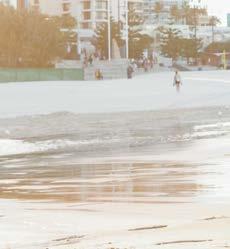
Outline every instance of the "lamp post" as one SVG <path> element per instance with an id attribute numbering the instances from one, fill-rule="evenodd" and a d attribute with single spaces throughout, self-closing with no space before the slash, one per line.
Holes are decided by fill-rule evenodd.
<path id="1" fill-rule="evenodd" d="M 108 26 L 108 59 L 110 62 L 111 58 L 111 3 L 110 1 L 112 0 L 107 0 L 107 10 Z"/>
<path id="2" fill-rule="evenodd" d="M 200 0 L 196 1 L 194 0 L 192 4 L 192 6 L 194 13 L 194 31 L 195 47 L 195 64 L 197 64 L 197 59 L 198 61 L 197 55 L 197 51 L 198 53 L 197 48 L 198 50 L 197 45 L 198 45 L 197 42 L 197 9 L 199 6 L 199 4 Z"/>
<path id="3" fill-rule="evenodd" d="M 125 32 L 126 38 L 125 36 L 126 46 L 126 58 L 128 61 L 129 57 L 129 25 L 128 23 L 129 19 L 128 21 L 129 17 L 129 11 L 128 0 L 126 0 L 125 3 L 125 18 L 126 22 L 125 29 L 126 31 Z"/>

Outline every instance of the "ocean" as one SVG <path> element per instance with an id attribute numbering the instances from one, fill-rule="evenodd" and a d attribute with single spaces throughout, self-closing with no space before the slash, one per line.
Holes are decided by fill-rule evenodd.
<path id="1" fill-rule="evenodd" d="M 12 199 L 48 199 L 55 200 L 84 201 L 88 200 L 88 191 L 94 197 L 98 194 L 97 188 L 104 188 L 103 192 L 112 195 L 114 183 L 119 189 L 120 194 L 130 194 L 130 190 L 126 185 L 134 184 L 132 195 L 138 195 L 142 192 L 144 198 L 147 194 L 159 196 L 168 196 L 181 193 L 190 197 L 198 196 L 204 193 L 203 189 L 208 190 L 215 188 L 212 181 L 222 170 L 217 173 L 208 174 L 209 181 L 204 184 L 204 179 L 198 181 L 198 175 L 205 174 L 213 163 L 204 162 L 198 159 L 203 150 L 197 152 L 197 143 L 202 144 L 202 140 L 209 144 L 218 139 L 228 138 L 230 133 L 230 109 L 226 107 L 215 107 L 211 108 L 200 108 L 169 110 L 102 114 L 76 114 L 65 112 L 55 113 L 44 115 L 25 116 L 10 118 L 1 118 L 0 125 L 0 198 Z M 135 172 L 145 173 L 149 172 L 149 181 L 147 185 L 142 181 L 130 180 Z M 185 163 L 184 152 L 186 148 L 190 149 L 189 155 L 191 163 Z M 150 164 L 146 160 L 150 157 Z M 206 150 L 207 156 L 210 151 Z M 172 159 L 170 154 L 175 155 Z M 114 200 L 117 198 L 109 196 Z"/>

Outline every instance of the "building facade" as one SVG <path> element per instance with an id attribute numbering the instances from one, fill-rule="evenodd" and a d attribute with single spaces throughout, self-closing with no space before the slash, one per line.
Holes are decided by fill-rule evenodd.
<path id="1" fill-rule="evenodd" d="M 90 29 L 88 30 L 94 29 L 101 23 L 106 21 L 107 17 L 107 0 L 64 0 L 30 0 L 30 7 L 41 12 L 42 13 L 50 15 L 55 15 L 59 16 L 63 15 L 68 14 L 76 18 L 78 22 L 78 27 L 81 29 Z"/>
<path id="2" fill-rule="evenodd" d="M 5 5 L 11 5 L 11 4 L 10 0 L 0 0 L 0 4 L 1 3 Z"/>
<path id="3" fill-rule="evenodd" d="M 81 48 L 87 47 L 91 45 L 90 40 L 94 34 L 94 30 L 100 25 L 108 21 L 107 14 L 108 16 L 108 0 L 27 0 L 31 8 L 42 13 L 49 15 L 55 15 L 59 16 L 68 14 L 76 18 L 78 24 L 77 29 L 79 39 L 78 43 L 81 44 Z M 205 8 L 205 0 L 128 0 L 128 8 L 134 9 L 140 16 L 144 18 L 145 22 L 142 28 L 149 34 L 148 30 L 154 30 L 160 25 L 169 25 L 172 20 L 170 20 L 171 17 L 170 12 L 172 6 L 177 5 L 180 9 L 186 3 L 192 7 L 201 8 Z M 111 14 L 115 21 L 120 21 L 125 22 L 125 17 L 127 9 L 127 0 L 110 0 L 111 6 Z M 207 26 L 207 28 L 197 28 L 202 31 L 198 34 L 207 44 L 210 40 L 211 28 L 210 28 L 208 15 L 198 17 L 198 26 Z M 194 33 L 182 18 L 172 24 L 175 25 L 181 30 L 185 37 L 190 37 Z M 155 6 L 157 2 L 161 2 L 163 7 L 159 14 L 156 13 Z M 216 33 L 217 40 L 223 38 L 223 32 Z"/>
<path id="4" fill-rule="evenodd" d="M 29 6 L 29 0 L 17 0 L 17 9 L 27 9 Z"/>
<path id="5" fill-rule="evenodd" d="M 68 14 L 76 18 L 77 22 L 77 30 L 79 38 L 79 42 L 82 48 L 90 46 L 90 42 L 89 41 L 92 37 L 96 28 L 103 23 L 106 23 L 108 20 L 108 0 L 28 0 L 31 9 L 41 12 L 41 13 L 53 16 L 60 16 Z M 110 0 L 111 6 L 111 16 L 117 21 L 124 21 L 124 17 L 126 12 L 126 0 Z M 143 0 L 128 0 L 129 7 L 135 9 L 139 14 L 143 15 Z"/>
<path id="6" fill-rule="evenodd" d="M 144 0 L 143 9 L 144 16 L 143 14 L 144 19 L 147 24 L 153 24 L 157 22 L 160 23 L 164 24 L 168 22 L 170 17 L 170 10 L 173 5 L 175 5 L 179 7 L 179 8 L 182 6 L 183 2 L 188 2 L 188 0 L 187 1 L 185 0 Z M 160 12 L 161 13 L 156 13 L 155 8 L 157 3 L 160 3 L 162 8 Z"/>
<path id="7" fill-rule="evenodd" d="M 228 13 L 227 16 L 227 26 L 230 27 L 230 13 Z"/>
<path id="8" fill-rule="evenodd" d="M 126 14 L 127 8 L 127 1 L 125 0 L 119 0 L 113 1 L 111 0 L 111 13 L 115 21 L 124 21 L 124 18 Z M 128 8 L 130 9 L 134 9 L 136 12 L 137 13 L 142 16 L 143 14 L 144 0 L 128 0 Z"/>

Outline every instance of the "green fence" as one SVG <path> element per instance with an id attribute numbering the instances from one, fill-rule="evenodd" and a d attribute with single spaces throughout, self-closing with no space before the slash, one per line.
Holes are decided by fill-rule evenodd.
<path id="1" fill-rule="evenodd" d="M 0 82 L 18 82 L 39 81 L 71 81 L 84 80 L 84 71 L 81 69 L 0 69 Z"/>

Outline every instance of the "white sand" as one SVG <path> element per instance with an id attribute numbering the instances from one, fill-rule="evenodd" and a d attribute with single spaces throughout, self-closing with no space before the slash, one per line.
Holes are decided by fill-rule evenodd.
<path id="1" fill-rule="evenodd" d="M 174 108 L 201 107 L 217 105 L 225 105 L 230 106 L 230 71 L 206 71 L 202 72 L 186 72 L 182 73 L 183 84 L 181 93 L 179 95 L 173 86 L 173 72 L 158 73 L 138 76 L 131 80 L 117 80 L 97 82 L 40 82 L 0 84 L 0 98 L 1 102 L 0 109 L 0 117 L 33 114 L 41 114 L 64 111 L 79 113 L 116 112 L 144 110 L 152 110 Z"/>
<path id="2" fill-rule="evenodd" d="M 208 248 L 223 248 L 230 243 L 229 231 L 230 227 L 230 205 L 220 203 L 211 205 L 207 203 L 199 204 L 194 203 L 166 204 L 153 204 L 111 203 L 65 204 L 18 203 L 2 201 L 1 204 L 1 214 L 0 233 L 1 239 L 0 244 L 0 248 L 20 248 L 58 248 L 62 249 L 73 248 L 97 249 L 120 248 L 136 248 L 140 249 L 145 248 Z M 183 243 L 177 243 L 166 246 L 155 245 L 158 243 L 175 242 L 185 242 Z M 163 224 L 168 227 L 157 229 L 146 229 Z M 143 230 L 135 231 L 128 231 L 131 229 L 139 229 Z M 206 242 L 200 242 L 198 241 L 209 240 Z M 174 201 L 184 201 L 182 199 Z M 197 241 L 189 243 L 188 241 Z"/>

